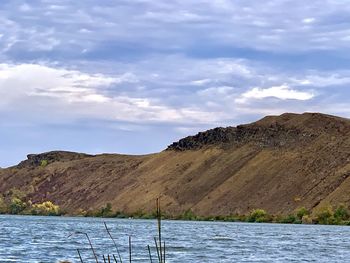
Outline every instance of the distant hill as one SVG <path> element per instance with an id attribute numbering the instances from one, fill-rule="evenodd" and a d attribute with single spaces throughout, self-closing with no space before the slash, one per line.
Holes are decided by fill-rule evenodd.
<path id="1" fill-rule="evenodd" d="M 113 154 L 93 155 L 67 152 L 52 152 L 33 155 L 28 155 L 28 159 L 16 166 L 0 170 L 0 193 L 6 196 L 10 190 L 16 188 L 25 193 L 26 199 L 35 202 L 52 200 L 70 213 L 74 213 L 80 209 L 97 209 L 111 202 L 113 209 L 125 212 L 153 211 L 155 198 L 161 196 L 164 210 L 174 216 L 190 209 L 197 215 L 223 215 L 237 213 L 246 213 L 255 208 L 262 208 L 273 214 L 287 214 L 302 206 L 311 209 L 328 204 L 350 204 L 350 120 L 333 116 L 316 113 L 293 114 L 288 113 L 278 116 L 269 116 L 253 123 L 235 127 L 217 128 L 190 136 L 172 144 L 164 152 L 141 156 L 133 156 Z"/>

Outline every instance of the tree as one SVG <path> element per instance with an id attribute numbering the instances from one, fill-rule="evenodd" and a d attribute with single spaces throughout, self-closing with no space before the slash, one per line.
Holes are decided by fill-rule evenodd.
<path id="1" fill-rule="evenodd" d="M 19 214 L 26 209 L 26 204 L 20 199 L 16 197 L 15 197 L 13 198 L 12 199 L 9 208 L 11 214 Z"/>

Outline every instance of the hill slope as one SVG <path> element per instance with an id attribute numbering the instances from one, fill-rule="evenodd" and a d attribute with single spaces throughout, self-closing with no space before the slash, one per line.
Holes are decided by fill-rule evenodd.
<path id="1" fill-rule="evenodd" d="M 234 213 L 245 213 L 255 208 L 262 208 L 273 214 L 291 212 L 298 207 L 304 206 L 310 209 L 327 204 L 350 203 L 350 120 L 316 113 L 284 114 L 280 116 L 268 116 L 257 122 L 235 127 L 217 128 L 188 137 L 172 144 L 164 152 L 142 156 L 132 156 L 111 154 L 95 156 L 68 152 L 53 152 L 36 155 L 29 155 L 27 160 L 14 167 L 0 170 L 0 193 L 9 195 L 9 190 L 15 188 L 26 193 L 26 198 L 36 202 L 52 200 L 71 213 L 81 209 L 97 209 L 110 202 L 115 210 L 127 212 L 153 211 L 155 197 L 162 196 L 162 203 L 167 212 L 175 215 L 191 209 L 198 215 L 224 215 Z"/>

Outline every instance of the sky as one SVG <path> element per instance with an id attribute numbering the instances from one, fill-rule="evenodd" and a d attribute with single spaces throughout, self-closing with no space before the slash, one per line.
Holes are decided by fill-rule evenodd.
<path id="1" fill-rule="evenodd" d="M 350 0 L 318 0 L 312 1 L 290 0 L 175 0 L 171 1 L 151 0 L 85 0 L 81 1 L 55 0 L 0 0 L 0 167 L 13 165 L 26 158 L 26 154 L 57 150 L 65 150 L 92 153 L 112 153 L 143 154 L 160 151 L 178 139 L 216 126 L 233 126 L 254 121 L 266 115 L 275 115 L 287 112 L 321 112 L 350 118 Z"/>

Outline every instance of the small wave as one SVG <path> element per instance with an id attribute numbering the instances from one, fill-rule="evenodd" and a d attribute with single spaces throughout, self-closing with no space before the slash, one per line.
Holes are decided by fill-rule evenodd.
<path id="1" fill-rule="evenodd" d="M 235 240 L 231 237 L 223 236 L 218 236 L 211 238 L 208 240 L 223 241 L 233 241 Z"/>

